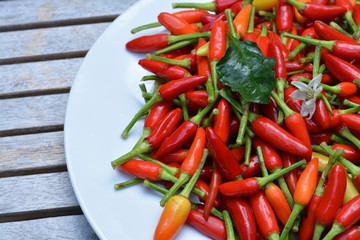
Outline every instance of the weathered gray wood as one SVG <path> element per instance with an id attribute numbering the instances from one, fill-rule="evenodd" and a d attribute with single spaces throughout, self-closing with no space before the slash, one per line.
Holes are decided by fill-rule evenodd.
<path id="1" fill-rule="evenodd" d="M 53 125 L 63 124 L 66 110 L 66 106 L 69 94 L 56 94 L 52 95 L 49 95 L 33 97 L 29 97 L 19 98 L 0 100 L 0 110 L 1 114 L 0 127 L 0 131 L 13 129 L 17 129 L 37 127 Z"/>
<path id="2" fill-rule="evenodd" d="M 0 25 L 11 25 L 31 22 L 61 20 L 65 19 L 89 17 L 96 16 L 116 14 L 120 14 L 138 0 L 100 0 L 102 1 L 94 0 L 66 0 L 62 1 L 52 0 L 34 0 L 30 1 L 14 0 L 12 1 L 0 1 Z"/>
<path id="3" fill-rule="evenodd" d="M 98 23 L 96 24 L 92 24 L 73 26 L 39 29 L 21 31 L 7 32 L 0 33 L 0 58 L 11 58 L 16 57 L 36 55 L 83 50 L 88 50 L 95 42 L 108 26 L 111 23 Z"/>
<path id="4" fill-rule="evenodd" d="M 59 173 L 39 174 L 24 176 L 0 178 L 0 214 L 45 209 L 75 206 L 79 206 L 71 185 L 67 171 Z"/>
<path id="5" fill-rule="evenodd" d="M 60 165 L 65 164 L 65 159 L 63 141 L 63 132 L 49 132 L 51 133 L 32 134 L 0 138 L 1 160 L 1 166 L 0 171 L 18 170 L 26 168 L 35 168 Z"/>
<path id="6" fill-rule="evenodd" d="M 69 59 L 39 62 L 4 65 L 0 66 L 0 94 L 5 93 L 46 89 L 62 88 L 71 86 L 79 68 L 84 58 L 78 58 L 76 59 Z"/>
<path id="7" fill-rule="evenodd" d="M 84 215 L 74 215 L 72 216 L 67 216 L 48 218 L 26 221 L 3 223 L 0 224 L 0 231 L 2 240 L 26 240 L 30 239 L 45 240 L 71 239 L 78 240 L 97 240 L 98 238 L 87 221 Z"/>

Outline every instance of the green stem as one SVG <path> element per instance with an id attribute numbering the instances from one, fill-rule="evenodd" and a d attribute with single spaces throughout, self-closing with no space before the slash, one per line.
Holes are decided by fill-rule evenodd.
<path id="1" fill-rule="evenodd" d="M 360 111 L 360 106 L 359 104 L 355 104 L 357 105 L 347 109 L 342 109 L 337 112 L 340 114 L 344 114 L 355 113 Z"/>
<path id="2" fill-rule="evenodd" d="M 332 51 L 333 48 L 336 42 L 335 40 L 331 41 L 321 40 L 305 37 L 300 36 L 284 32 L 286 33 L 282 34 L 287 37 L 295 39 L 308 44 L 315 45 L 320 45 L 323 47 L 324 47 L 330 51 Z"/>
<path id="3" fill-rule="evenodd" d="M 320 83 L 319 86 L 320 86 L 326 91 L 328 91 L 335 94 L 339 94 L 341 93 L 341 89 L 335 85 L 336 86 L 331 86 L 326 84 Z M 307 83 L 309 83 L 311 80 L 308 79 L 303 77 L 301 77 L 297 80 L 299 81 Z"/>
<path id="4" fill-rule="evenodd" d="M 298 167 L 302 166 L 302 165 L 306 164 L 306 160 L 303 159 L 293 164 L 288 167 L 282 169 L 269 175 L 265 177 L 257 178 L 258 183 L 260 187 L 261 187 L 267 184 L 267 183 L 272 181 L 297 168 Z"/>
<path id="5" fill-rule="evenodd" d="M 227 236 L 227 240 L 235 240 L 235 236 L 232 220 L 228 211 L 227 210 L 223 210 L 222 212 L 222 216 L 223 214 L 226 230 Z"/>
<path id="6" fill-rule="evenodd" d="M 209 154 L 209 151 L 206 149 L 204 149 L 202 157 L 198 167 L 197 168 L 195 172 L 187 184 L 181 192 L 180 195 L 181 195 L 188 198 L 197 181 L 200 176 L 202 169 L 206 161 Z"/>
<path id="7" fill-rule="evenodd" d="M 143 76 L 141 80 L 139 81 L 144 81 L 153 80 L 163 82 L 168 82 L 168 80 L 164 78 L 158 77 L 160 76 L 153 75 L 149 75 L 147 76 Z"/>
<path id="8" fill-rule="evenodd" d="M 324 73 L 324 72 L 326 69 L 326 65 L 325 64 L 321 64 L 319 68 L 319 73 Z"/>
<path id="9" fill-rule="evenodd" d="M 301 203 L 297 202 L 295 202 L 294 206 L 287 222 L 283 229 L 282 234 L 281 232 L 280 240 L 287 240 L 289 232 L 293 225 L 297 217 L 300 213 L 305 207 L 305 205 Z"/>
<path id="10" fill-rule="evenodd" d="M 315 49 L 315 52 L 313 62 L 313 78 L 319 75 L 320 62 L 321 58 L 321 51 L 322 47 L 319 45 L 317 45 Z"/>
<path id="11" fill-rule="evenodd" d="M 162 98 L 158 92 L 156 92 L 150 100 L 145 103 L 135 115 L 125 128 L 122 133 L 121 135 L 123 138 L 127 138 L 128 136 L 128 134 L 131 129 L 140 118 L 154 105 L 159 102 L 162 101 Z"/>
<path id="12" fill-rule="evenodd" d="M 343 102 L 344 105 L 347 106 L 352 107 L 356 107 L 360 106 L 360 104 L 358 104 L 347 99 L 346 98 Z"/>
<path id="13" fill-rule="evenodd" d="M 191 177 L 189 173 L 185 171 L 181 171 L 180 175 L 178 179 L 165 195 L 163 197 L 160 202 L 160 206 L 162 206 L 163 207 L 168 200 L 175 194 L 177 190 L 181 188 L 182 186 L 183 185 L 188 182 Z"/>
<path id="14" fill-rule="evenodd" d="M 352 38 L 352 35 L 343 29 L 340 25 L 333 21 L 331 23 L 330 21 L 330 26 L 334 29 L 351 38 Z"/>
<path id="15" fill-rule="evenodd" d="M 139 158 L 146 161 L 155 163 L 159 164 L 162 168 L 172 175 L 175 176 L 179 170 L 180 169 L 176 167 L 172 167 L 160 161 L 148 156 L 143 154 L 139 154 Z"/>
<path id="16" fill-rule="evenodd" d="M 120 183 L 114 184 L 114 188 L 115 190 L 119 190 L 127 187 L 135 185 L 144 181 L 142 178 L 134 178 Z"/>
<path id="17" fill-rule="evenodd" d="M 162 49 L 158 50 L 152 53 L 155 55 L 160 55 L 183 47 L 197 43 L 198 40 L 196 39 L 192 39 L 190 40 L 186 40 L 175 43 L 169 46 Z"/>
<path id="18" fill-rule="evenodd" d="M 248 136 L 246 134 L 245 139 L 245 149 L 244 164 L 245 166 L 249 166 L 250 162 L 250 159 L 252 147 L 252 139 Z"/>
<path id="19" fill-rule="evenodd" d="M 355 23 L 352 15 L 352 11 L 349 10 L 345 13 L 344 17 L 347 22 L 347 24 L 348 24 L 350 28 L 353 33 L 356 32 L 358 27 L 357 27 L 356 23 Z"/>
<path id="20" fill-rule="evenodd" d="M 325 229 L 325 226 L 317 222 L 316 222 L 315 226 L 312 240 L 320 240 L 322 234 Z"/>
<path id="21" fill-rule="evenodd" d="M 325 95 L 324 95 L 320 93 L 319 95 L 320 97 L 324 102 L 327 109 L 331 115 L 334 115 L 333 110 L 332 110 L 330 102 L 328 100 Z"/>
<path id="22" fill-rule="evenodd" d="M 294 200 L 291 193 L 283 176 L 282 176 L 278 178 L 277 181 L 281 189 L 284 194 L 284 195 L 288 202 L 291 209 L 294 207 Z M 277 168 L 274 172 L 278 171 L 281 169 L 277 170 Z"/>
<path id="23" fill-rule="evenodd" d="M 134 148 L 129 152 L 116 159 L 111 162 L 112 167 L 115 168 L 124 163 L 132 158 L 136 157 L 140 154 L 142 153 L 146 153 L 150 151 L 152 147 L 150 143 L 149 143 L 145 140 L 135 148 Z"/>
<path id="24" fill-rule="evenodd" d="M 303 73 L 306 71 L 304 70 L 296 70 L 298 71 L 288 72 L 287 75 L 289 76 L 297 74 Z"/>
<path id="25" fill-rule="evenodd" d="M 343 127 L 340 131 L 340 135 L 350 141 L 360 149 L 360 140 L 353 135 L 347 127 Z"/>
<path id="26" fill-rule="evenodd" d="M 264 158 L 261 147 L 259 145 L 256 149 L 257 154 L 260 165 L 260 167 L 263 177 L 265 177 L 269 175 L 265 165 Z"/>
<path id="27" fill-rule="evenodd" d="M 325 236 L 322 240 L 331 240 L 336 236 L 341 233 L 345 231 L 345 228 L 339 223 L 335 221 L 334 221 L 331 229 Z"/>
<path id="28" fill-rule="evenodd" d="M 208 54 L 209 42 L 206 43 L 202 46 L 196 50 L 196 55 L 201 56 L 207 56 Z"/>
<path id="29" fill-rule="evenodd" d="M 202 120 L 208 113 L 213 107 L 215 103 L 215 102 L 209 104 L 204 108 L 197 114 L 190 119 L 191 121 L 192 122 L 197 125 L 201 125 L 200 124 Z"/>
<path id="30" fill-rule="evenodd" d="M 273 13 L 266 11 L 261 10 L 257 13 L 261 16 L 263 16 L 267 17 L 271 19 L 275 19 L 275 15 Z"/>
<path id="31" fill-rule="evenodd" d="M 200 38 L 209 38 L 211 33 L 212 32 L 208 31 L 206 32 L 201 32 L 189 34 L 177 35 L 169 35 L 168 37 L 168 41 L 169 45 L 178 42 L 186 40 L 191 40 L 195 39 L 196 40 Z"/>
<path id="32" fill-rule="evenodd" d="M 142 134 L 134 146 L 133 149 L 135 149 L 139 147 L 139 145 L 143 144 L 143 143 L 147 136 L 148 137 L 150 135 L 151 131 L 151 129 L 147 127 L 144 127 L 143 130 Z"/>
<path id="33" fill-rule="evenodd" d="M 191 8 L 200 9 L 204 10 L 211 11 L 215 12 L 216 10 L 216 6 L 215 1 L 210 1 L 212 2 L 202 3 L 191 3 L 193 2 L 185 3 L 172 3 L 172 8 Z"/>
<path id="34" fill-rule="evenodd" d="M 205 87 L 208 94 L 208 101 L 209 103 L 213 103 L 215 100 L 215 95 L 212 79 L 211 75 L 210 74 L 205 84 Z"/>
<path id="35" fill-rule="evenodd" d="M 216 108 L 214 108 L 210 114 L 210 116 L 202 122 L 202 126 L 205 128 L 209 126 L 212 126 L 214 119 L 217 114 L 219 114 L 219 110 Z"/>
<path id="36" fill-rule="evenodd" d="M 141 31 L 157 27 L 162 26 L 159 22 L 152 22 L 154 23 L 150 23 L 136 27 L 132 29 L 131 28 L 131 33 L 134 34 Z"/>
<path id="37" fill-rule="evenodd" d="M 240 35 L 236 32 L 233 20 L 233 14 L 231 9 L 227 9 L 226 8 L 225 13 L 227 20 L 229 31 L 230 33 L 234 38 L 239 39 Z"/>
<path id="38" fill-rule="evenodd" d="M 256 9 L 255 6 L 252 6 L 251 11 L 249 22 L 248 26 L 247 33 L 252 33 L 254 32 L 255 18 Z"/>
<path id="39" fill-rule="evenodd" d="M 294 49 L 289 54 L 289 60 L 294 60 L 297 55 L 306 47 L 306 44 L 305 43 L 301 43 Z"/>
<path id="40" fill-rule="evenodd" d="M 353 82 L 359 89 L 360 87 L 360 79 L 354 79 Z"/>
<path id="41" fill-rule="evenodd" d="M 273 232 L 269 234 L 266 238 L 268 240 L 279 240 L 280 239 L 279 234 L 279 232 Z"/>
<path id="42" fill-rule="evenodd" d="M 243 114 L 243 109 L 240 103 L 233 98 L 231 90 L 228 88 L 224 88 L 219 91 L 220 96 L 221 96 L 229 102 L 239 113 Z"/>
<path id="43" fill-rule="evenodd" d="M 281 99 L 277 93 L 273 91 L 272 90 L 271 95 L 281 109 L 284 113 L 285 114 L 285 118 L 286 118 L 296 113 L 294 112 L 296 111 L 294 111 L 288 107 L 286 103 L 285 103 L 283 99 Z"/>
<path id="44" fill-rule="evenodd" d="M 348 140 L 333 133 L 332 135 L 331 133 L 330 140 L 335 143 L 347 145 L 354 146 L 354 144 Z"/>
<path id="45" fill-rule="evenodd" d="M 249 113 L 250 103 L 243 99 L 242 98 L 242 103 L 243 113 L 241 118 L 240 123 L 238 134 L 236 139 L 236 143 L 240 144 L 240 145 L 244 144 L 245 140 L 244 135 L 245 137 L 245 132 L 248 121 Z"/>
<path id="46" fill-rule="evenodd" d="M 189 116 L 187 104 L 188 104 L 187 99 L 185 95 L 185 93 L 183 93 L 179 95 L 180 102 L 183 113 L 183 117 L 184 121 L 187 121 L 189 118 Z"/>
<path id="47" fill-rule="evenodd" d="M 218 61 L 216 59 L 212 59 L 211 61 L 210 59 L 211 76 L 214 90 L 215 100 L 216 101 L 218 93 L 218 77 L 216 69 L 216 66 Z"/>
<path id="48" fill-rule="evenodd" d="M 174 59 L 162 57 L 156 56 L 157 55 L 146 54 L 146 59 L 151 60 L 153 60 L 165 63 L 172 65 L 174 65 L 189 69 L 191 68 L 191 63 L 190 59 L 186 58 L 185 58 L 181 60 Z"/>

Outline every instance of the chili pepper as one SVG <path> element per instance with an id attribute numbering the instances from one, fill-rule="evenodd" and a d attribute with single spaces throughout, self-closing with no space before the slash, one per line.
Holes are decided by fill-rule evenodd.
<path id="1" fill-rule="evenodd" d="M 289 57 L 289 51 L 286 47 L 282 42 L 281 38 L 280 37 L 277 33 L 273 32 L 269 32 L 268 35 L 269 39 L 274 41 L 276 41 L 280 44 L 277 44 L 281 49 L 282 54 L 284 59 L 288 59 Z"/>
<path id="2" fill-rule="evenodd" d="M 184 20 L 189 23 L 195 23 L 200 22 L 200 21 L 204 15 L 209 14 L 207 11 L 199 9 L 194 9 L 190 10 L 187 10 L 175 12 L 173 14 L 178 17 Z"/>
<path id="3" fill-rule="evenodd" d="M 328 21 L 332 20 L 345 14 L 347 9 L 346 8 L 342 6 L 332 5 L 323 5 L 315 4 L 312 2 L 301 2 L 294 0 L 285 0 L 289 3 L 298 9 L 301 14 L 305 17 L 311 20 L 315 20 Z"/>
<path id="4" fill-rule="evenodd" d="M 229 211 L 232 218 L 234 222 L 235 227 L 239 236 L 243 240 L 256 240 L 256 224 L 255 217 L 250 204 L 245 198 L 230 198 L 224 197 L 223 199 L 227 210 Z"/>
<path id="5" fill-rule="evenodd" d="M 241 38 L 246 35 L 245 34 L 247 30 L 249 23 L 252 7 L 252 6 L 250 3 L 241 9 L 239 13 L 237 13 L 233 21 L 237 34 L 239 34 L 240 39 Z"/>
<path id="6" fill-rule="evenodd" d="M 360 44 L 356 42 L 352 42 L 347 40 L 337 40 L 329 41 L 313 39 L 295 35 L 287 33 L 284 33 L 284 36 L 296 39 L 309 44 L 316 45 L 320 45 L 330 51 L 336 56 L 342 59 L 350 61 L 353 60 L 358 60 L 360 59 L 359 54 L 360 56 Z"/>
<path id="7" fill-rule="evenodd" d="M 256 42 L 257 44 L 257 45 L 265 57 L 268 57 L 268 49 L 270 41 L 270 40 L 267 36 L 267 29 L 266 25 L 262 25 L 261 28 L 261 33 L 259 37 L 258 37 Z"/>
<path id="8" fill-rule="evenodd" d="M 154 239 L 173 239 L 177 234 L 185 222 L 191 210 L 191 205 L 189 197 L 191 190 L 194 186 L 196 181 L 200 175 L 201 169 L 204 164 L 208 154 L 206 149 L 204 149 L 201 160 L 197 167 L 195 172 L 188 183 L 181 192 L 180 194 L 173 196 L 167 201 L 159 220 L 154 235 Z"/>
<path id="9" fill-rule="evenodd" d="M 255 218 L 259 228 L 263 236 L 268 239 L 275 239 L 279 237 L 279 228 L 275 214 L 269 202 L 262 191 L 259 191 L 258 193 L 254 195 L 249 198 L 249 201 L 254 212 Z"/>
<path id="10" fill-rule="evenodd" d="M 312 0 L 311 2 L 315 4 L 326 5 L 328 2 L 328 0 Z"/>
<path id="11" fill-rule="evenodd" d="M 348 229 L 360 219 L 360 195 L 358 195 L 344 205 L 341 209 L 337 214 L 334 222 L 331 229 L 323 239 L 324 240 L 329 240 L 334 238 L 335 236 Z"/>
<path id="12" fill-rule="evenodd" d="M 294 13 L 293 8 L 290 4 L 285 1 L 278 1 L 276 5 L 276 17 L 275 22 L 276 20 L 276 27 L 277 31 L 282 32 L 289 32 L 291 31 L 293 27 L 293 23 Z"/>
<path id="13" fill-rule="evenodd" d="M 245 148 L 244 146 L 241 146 L 237 147 L 233 149 L 231 149 L 231 152 L 237 161 L 238 162 L 239 162 L 244 158 L 245 154 Z"/>
<path id="14" fill-rule="evenodd" d="M 225 179 L 231 180 L 237 177 L 241 173 L 239 165 L 229 149 L 225 144 L 218 134 L 210 127 L 206 127 L 206 145 L 214 162 L 215 162 L 219 171 Z"/>
<path id="15" fill-rule="evenodd" d="M 241 175 L 244 179 L 256 176 L 259 172 L 260 174 L 260 166 L 259 161 L 257 155 L 255 155 L 251 157 L 250 158 L 248 166 L 245 165 L 245 163 L 240 164 L 240 167 Z"/>
<path id="16" fill-rule="evenodd" d="M 208 60 L 207 56 L 202 56 L 196 55 L 197 65 L 198 76 L 199 75 L 210 75 L 211 73 L 210 64 Z M 203 46 L 207 43 L 205 39 L 201 38 L 200 38 L 198 42 L 197 49 L 198 49 Z"/>
<path id="17" fill-rule="evenodd" d="M 303 70 L 305 64 L 304 63 L 300 63 L 297 61 L 285 61 L 285 65 L 287 70 L 287 72 L 292 72 L 296 71 Z M 290 77 L 289 80 L 289 81 L 293 81 L 294 78 L 297 77 L 302 74 L 307 74 L 305 73 L 298 73 L 300 74 L 295 74 Z"/>
<path id="18" fill-rule="evenodd" d="M 237 2 L 239 1 L 237 0 L 216 0 L 214 1 L 213 1 L 205 3 L 173 3 L 172 6 L 174 8 L 193 8 L 200 9 L 217 12 L 222 12 L 226 9 L 229 8 Z"/>
<path id="19" fill-rule="evenodd" d="M 150 135 L 145 138 L 140 144 L 135 146 L 131 151 L 123 155 L 115 160 L 111 162 L 114 169 L 128 160 L 139 155 L 139 154 L 148 152 L 159 147 L 160 143 L 168 136 L 174 131 L 177 125 L 180 120 L 182 114 L 182 110 L 180 108 L 176 108 L 165 115 L 158 127 L 155 128 L 151 131 Z"/>
<path id="20" fill-rule="evenodd" d="M 306 206 L 310 201 L 316 187 L 318 171 L 318 158 L 313 158 L 307 165 L 300 177 L 296 186 L 294 194 L 294 199 L 295 203 L 290 216 L 281 234 L 280 239 L 282 240 L 287 239 L 288 234 L 296 218 L 299 214 Z"/>
<path id="21" fill-rule="evenodd" d="M 303 17 L 295 7 L 292 8 L 294 8 L 294 12 L 295 18 L 298 23 L 305 23 L 307 20 L 307 18 Z M 299 2 L 309 2 L 312 0 L 299 0 Z"/>
<path id="22" fill-rule="evenodd" d="M 314 227 L 315 227 L 316 219 L 315 213 L 318 205 L 321 199 L 321 197 L 314 194 L 311 199 L 311 200 L 306 209 L 306 213 L 303 217 L 301 223 L 299 233 L 299 239 L 306 240 L 311 240 L 313 235 Z"/>
<path id="23" fill-rule="evenodd" d="M 126 49 L 132 52 L 150 52 L 158 50 L 168 46 L 168 34 L 154 34 L 156 35 L 151 35 L 139 37 L 130 41 L 126 43 Z"/>
<path id="24" fill-rule="evenodd" d="M 359 131 L 360 127 L 360 116 L 356 114 L 341 114 L 341 116 L 340 117 L 342 122 L 346 124 L 349 128 L 358 129 Z"/>
<path id="25" fill-rule="evenodd" d="M 355 226 L 350 228 L 344 232 L 338 235 L 333 239 L 335 240 L 355 240 L 360 239 L 360 228 L 359 226 Z"/>
<path id="26" fill-rule="evenodd" d="M 313 116 L 313 120 L 324 130 L 329 129 L 330 125 L 330 114 L 323 99 L 320 98 L 316 100 L 315 105 L 316 103 L 316 108 L 314 113 Z"/>
<path id="27" fill-rule="evenodd" d="M 354 7 L 353 12 L 353 16 L 354 22 L 357 24 L 355 25 L 359 25 L 360 23 L 360 4 L 356 4 Z"/>
<path id="28" fill-rule="evenodd" d="M 191 210 L 186 221 L 189 224 L 198 230 L 198 231 L 212 239 L 219 240 L 226 240 L 226 234 L 225 225 L 224 221 L 216 217 L 210 215 L 208 219 L 206 220 L 204 219 L 203 214 L 202 212 L 195 210 Z"/>
<path id="29" fill-rule="evenodd" d="M 256 194 L 261 188 L 262 187 L 268 183 L 290 171 L 304 164 L 305 160 L 302 160 L 298 162 L 287 168 L 285 168 L 272 174 L 265 177 L 253 177 L 241 180 L 238 180 L 226 182 L 220 185 L 219 190 L 224 196 L 234 197 L 238 197 L 249 196 Z"/>
<path id="30" fill-rule="evenodd" d="M 159 124 L 161 119 L 171 110 L 172 104 L 170 101 L 164 101 L 156 104 L 152 107 L 148 115 L 145 120 L 144 125 L 145 129 L 146 128 L 152 129 Z"/>
<path id="31" fill-rule="evenodd" d="M 338 164 L 335 164 L 331 171 L 329 175 L 329 179 L 322 197 L 316 210 L 316 217 L 317 223 L 315 227 L 313 239 L 319 239 L 321 234 L 326 226 L 329 226 L 333 221 L 338 211 L 341 207 L 343 202 L 344 195 L 346 187 L 346 171 L 344 167 Z"/>
<path id="32" fill-rule="evenodd" d="M 298 175 L 296 170 L 292 170 L 284 175 L 285 180 L 290 191 L 292 195 L 294 194 L 298 180 Z M 291 154 L 283 153 L 282 156 L 283 163 L 283 167 L 288 167 L 295 163 L 297 160 L 297 158 Z"/>
<path id="33" fill-rule="evenodd" d="M 279 109 L 277 104 L 273 98 L 271 96 L 270 99 L 270 103 L 266 104 L 261 104 L 261 111 L 264 116 L 270 119 L 275 122 L 277 122 L 278 118 L 278 111 Z"/>
<path id="34" fill-rule="evenodd" d="M 308 147 L 303 144 L 300 140 L 292 135 L 287 131 L 269 119 L 265 117 L 259 116 L 255 120 L 251 116 L 252 128 L 255 134 L 264 140 L 270 143 L 275 147 L 285 152 L 298 156 L 305 157 L 309 156 L 309 151 L 312 151 Z"/>
<path id="35" fill-rule="evenodd" d="M 210 188 L 208 184 L 203 180 L 199 178 L 196 182 L 195 184 L 195 188 L 197 188 L 201 190 L 205 193 L 206 193 L 204 197 L 199 195 L 198 196 L 200 199 L 206 202 L 207 201 L 210 190 Z M 219 204 L 219 199 L 217 198 L 215 198 L 213 205 L 216 206 L 220 205 Z"/>
<path id="36" fill-rule="evenodd" d="M 349 10 L 353 10 L 353 6 L 351 2 L 349 1 L 351 0 L 335 0 L 335 5 L 342 6 Z"/>
<path id="37" fill-rule="evenodd" d="M 210 184 L 210 188 L 206 198 L 206 200 L 204 208 L 204 216 L 205 220 L 208 220 L 210 213 L 210 211 L 213 206 L 218 193 L 218 188 L 222 181 L 222 178 L 220 172 L 219 172 L 216 167 L 213 171 L 211 180 Z"/>
<path id="38" fill-rule="evenodd" d="M 314 25 L 314 29 L 319 37 L 324 40 L 340 40 L 352 42 L 356 42 L 354 39 L 338 31 L 326 24 L 320 21 L 315 21 Z"/>
<path id="39" fill-rule="evenodd" d="M 360 151 L 354 147 L 349 145 L 339 144 L 333 144 L 332 147 L 334 150 L 338 148 L 341 148 L 345 153 L 344 158 L 345 158 L 350 161 L 354 163 L 359 163 L 360 161 Z"/>
<path id="40" fill-rule="evenodd" d="M 255 148 L 260 147 L 264 156 L 264 160 L 267 171 L 268 170 L 271 172 L 276 170 L 278 168 L 282 168 L 283 164 L 282 160 L 280 156 L 277 152 L 276 149 L 269 144 L 262 140 L 256 137 L 253 139 L 253 143 L 255 147 Z"/>
<path id="41" fill-rule="evenodd" d="M 158 15 L 158 20 L 171 34 L 175 35 L 179 35 L 195 33 L 197 32 L 190 24 L 181 18 L 173 14 L 165 12 L 163 12 Z"/>
<path id="42" fill-rule="evenodd" d="M 162 157 L 158 158 L 159 161 L 166 163 L 182 163 L 186 157 L 188 152 L 188 150 L 186 149 L 179 149 L 177 150 L 172 152 Z M 150 155 L 151 157 L 155 157 L 151 154 Z"/>
<path id="43" fill-rule="evenodd" d="M 203 156 L 204 149 L 205 145 L 205 131 L 202 127 L 198 127 L 200 128 L 197 128 L 195 136 L 190 148 L 188 154 L 186 158 L 182 163 L 180 169 L 181 170 L 180 175 L 178 180 L 169 190 L 163 197 L 160 202 L 161 207 L 162 205 L 163 207 L 168 200 L 183 184 L 187 182 L 194 173 L 198 167 Z"/>
<path id="44" fill-rule="evenodd" d="M 244 35 L 242 39 L 243 41 L 247 40 L 251 41 L 256 42 L 258 37 L 255 33 L 254 30 L 255 13 L 255 9 L 256 10 L 254 6 L 252 6 L 251 10 L 250 17 L 247 30 L 245 35 Z"/>
<path id="45" fill-rule="evenodd" d="M 158 164 L 153 162 L 144 161 L 132 159 L 129 160 L 118 167 L 122 171 L 137 177 L 148 180 L 153 181 L 165 180 L 176 181 L 176 177 L 175 177 L 169 173 L 166 169 L 167 169 L 172 167 L 165 167 L 165 168 Z"/>
<path id="46" fill-rule="evenodd" d="M 153 60 L 143 59 L 142 59 L 137 63 L 145 69 L 155 74 L 160 77 L 168 79 L 178 79 L 189 75 L 190 73 L 184 68 L 177 66 L 172 66 L 168 64 Z"/>
<path id="47" fill-rule="evenodd" d="M 195 90 L 193 91 L 187 91 L 185 95 L 188 101 L 193 103 L 197 106 L 203 108 L 207 106 L 209 104 L 208 99 L 208 95 L 206 91 L 204 90 Z"/>
<path id="48" fill-rule="evenodd" d="M 330 144 L 331 140 L 332 133 L 329 131 L 322 131 L 318 133 L 311 133 L 309 134 L 311 141 L 311 143 L 317 145 L 323 142 L 327 142 L 325 143 Z"/>
<path id="49" fill-rule="evenodd" d="M 217 134 L 226 144 L 228 139 L 230 131 L 230 108 L 229 104 L 225 99 L 221 99 L 218 104 L 217 108 L 219 112 L 215 117 L 214 122 L 214 126 L 213 128 L 216 134 Z"/>

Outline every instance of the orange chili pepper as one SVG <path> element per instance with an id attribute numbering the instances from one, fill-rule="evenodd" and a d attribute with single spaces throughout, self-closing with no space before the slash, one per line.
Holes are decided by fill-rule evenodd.
<path id="1" fill-rule="evenodd" d="M 241 39 L 245 34 L 247 30 L 250 18 L 252 6 L 253 5 L 249 4 L 242 9 L 240 11 L 235 17 L 234 20 L 233 20 L 236 31 L 240 36 Z"/>

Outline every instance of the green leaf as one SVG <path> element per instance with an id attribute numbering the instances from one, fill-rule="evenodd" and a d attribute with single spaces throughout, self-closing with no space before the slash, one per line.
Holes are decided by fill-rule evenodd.
<path id="1" fill-rule="evenodd" d="M 246 101 L 265 104 L 270 102 L 270 98 L 271 92 L 276 86 L 275 74 L 274 70 L 275 62 L 275 58 L 265 58 L 255 42 L 249 41 L 241 41 L 231 36 L 231 45 L 227 50 L 224 56 L 217 64 L 216 68 L 218 75 L 222 84 L 230 87 L 233 92 L 239 92 Z"/>

